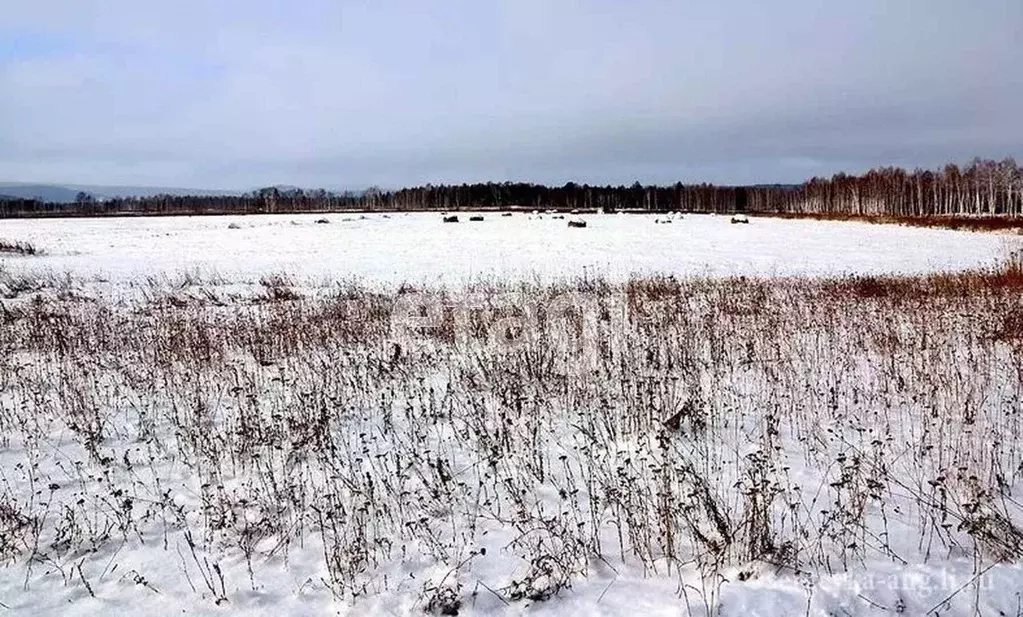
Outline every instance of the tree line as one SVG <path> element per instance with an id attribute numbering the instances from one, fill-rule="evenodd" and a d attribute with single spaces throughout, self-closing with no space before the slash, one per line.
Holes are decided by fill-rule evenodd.
<path id="1" fill-rule="evenodd" d="M 350 210 L 379 211 L 407 210 L 444 211 L 484 209 L 634 210 L 656 212 L 674 211 L 728 213 L 739 212 L 792 214 L 917 217 L 950 215 L 967 216 L 1018 216 L 1023 214 L 1023 172 L 1012 158 L 996 161 L 977 158 L 962 167 L 952 163 L 936 170 L 883 167 L 858 175 L 839 173 L 829 178 L 813 178 L 799 185 L 722 186 L 701 184 L 595 186 L 570 182 L 559 187 L 513 182 L 423 186 L 390 191 L 374 188 L 359 192 L 337 192 L 269 187 L 241 195 L 193 196 L 166 195 L 98 200 L 82 192 L 72 204 L 20 199 L 0 200 L 0 217 L 293 213 Z"/>

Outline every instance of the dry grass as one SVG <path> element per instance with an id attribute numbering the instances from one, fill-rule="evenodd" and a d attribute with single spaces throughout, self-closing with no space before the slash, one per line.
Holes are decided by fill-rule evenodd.
<path id="1" fill-rule="evenodd" d="M 620 286 L 591 278 L 561 285 L 480 285 L 463 292 L 402 289 L 419 321 L 394 321 L 397 297 L 347 285 L 326 296 L 299 295 L 286 277 L 266 278 L 256 302 L 165 302 L 160 292 L 129 305 L 74 302 L 30 290 L 5 302 L 0 317 L 0 428 L 6 473 L 0 492 L 0 559 L 27 564 L 78 564 L 79 579 L 88 581 L 89 554 L 111 543 L 145 540 L 180 546 L 169 553 L 217 603 L 229 599 L 218 557 L 243 558 L 254 581 L 260 561 L 286 555 L 312 534 L 322 541 L 326 583 L 340 598 L 375 593 L 389 585 L 379 571 L 395 560 L 420 558 L 449 566 L 446 577 L 422 583 L 422 608 L 438 613 L 455 612 L 477 582 L 508 602 L 549 600 L 599 562 L 628 564 L 662 575 L 703 574 L 703 588 L 685 587 L 688 600 L 713 607 L 723 572 L 760 563 L 795 573 L 844 571 L 865 563 L 971 555 L 986 561 L 1018 561 L 1023 555 L 1017 488 L 1023 475 L 1023 423 L 1016 412 L 1023 394 L 1023 270 L 1012 263 L 989 271 L 914 277 L 860 277 L 835 280 L 643 279 Z M 473 565 L 494 556 L 483 548 L 493 536 L 518 565 L 503 578 L 481 580 Z M 184 501 L 173 496 L 183 472 L 197 493 Z"/>
<path id="2" fill-rule="evenodd" d="M 802 220 L 846 221 L 880 224 L 894 224 L 921 227 L 940 228 L 967 231 L 996 232 L 1009 232 L 1016 233 L 1023 229 L 1023 222 L 1018 218 L 1007 216 L 969 215 L 938 215 L 916 216 L 872 215 L 861 215 L 841 213 L 776 213 L 758 212 L 753 214 L 758 217 L 765 217 Z"/>
<path id="3" fill-rule="evenodd" d="M 28 256 L 34 256 L 43 253 L 39 249 L 29 242 L 21 241 L 13 241 L 0 239 L 0 253 L 14 254 Z"/>

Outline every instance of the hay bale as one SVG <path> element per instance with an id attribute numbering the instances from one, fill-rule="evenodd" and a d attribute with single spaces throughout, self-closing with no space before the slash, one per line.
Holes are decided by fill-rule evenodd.
<path id="1" fill-rule="evenodd" d="M 458 223 L 459 219 L 457 215 L 453 215 L 449 216 L 444 216 L 443 218 L 443 222 L 446 223 Z"/>
<path id="2" fill-rule="evenodd" d="M 576 219 L 568 221 L 568 228 L 587 228 L 587 222 L 583 220 Z"/>
<path id="3" fill-rule="evenodd" d="M 475 215 L 477 216 L 470 216 L 469 221 L 472 222 L 479 222 L 484 221 L 484 217 L 480 215 Z"/>

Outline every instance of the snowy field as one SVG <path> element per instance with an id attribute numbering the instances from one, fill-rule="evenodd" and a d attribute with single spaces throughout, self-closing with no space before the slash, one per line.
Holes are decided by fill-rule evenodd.
<path id="1" fill-rule="evenodd" d="M 734 226 L 725 217 L 685 216 L 665 225 L 646 215 L 589 215 L 585 229 L 568 229 L 565 219 L 487 213 L 483 222 L 444 224 L 436 214 L 216 217 L 0 221 L 0 239 L 33 243 L 44 256 L 0 255 L 0 615 L 458 615 L 776 617 L 1023 615 L 1023 268 L 1005 263 L 1017 237 L 875 225 L 756 219 Z M 892 273 L 934 276 L 881 280 L 845 276 Z M 401 282 L 430 290 L 404 294 Z"/>
<path id="2" fill-rule="evenodd" d="M 588 274 L 621 280 L 633 275 L 809 275 L 915 273 L 989 265 L 1006 254 L 1006 245 L 1017 246 L 1018 239 L 999 235 L 856 223 L 754 219 L 750 225 L 731 225 L 727 216 L 690 215 L 659 225 L 657 215 L 584 215 L 586 229 L 569 229 L 564 219 L 518 213 L 509 218 L 486 212 L 484 222 L 468 222 L 470 214 L 462 212 L 459 224 L 443 224 L 439 214 L 304 215 L 31 220 L 0 221 L 0 238 L 30 242 L 47 253 L 44 257 L 21 261 L 18 266 L 120 282 L 185 271 L 219 275 L 231 280 L 254 280 L 279 272 L 298 279 L 355 279 L 368 283 L 456 284 L 491 278 L 553 279 Z"/>

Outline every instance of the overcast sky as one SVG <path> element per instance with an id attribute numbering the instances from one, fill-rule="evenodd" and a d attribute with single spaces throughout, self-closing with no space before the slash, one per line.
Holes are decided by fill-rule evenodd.
<path id="1" fill-rule="evenodd" d="M 737 183 L 798 181 L 810 176 L 887 164 L 929 167 L 973 157 L 1023 157 L 1023 4 L 1020 0 L 703 0 L 440 0 L 280 1 L 0 0 L 0 180 L 243 189 L 272 184 L 352 188 L 488 180 L 608 183 L 698 181 Z"/>

